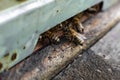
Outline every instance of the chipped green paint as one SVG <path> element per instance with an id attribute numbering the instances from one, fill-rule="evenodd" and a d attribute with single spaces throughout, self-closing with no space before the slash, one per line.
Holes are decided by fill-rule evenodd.
<path id="1" fill-rule="evenodd" d="M 73 16 L 78 13 L 79 13 L 88 8 L 102 1 L 104 1 L 104 5 L 103 8 L 105 9 L 111 5 L 112 2 L 113 4 L 115 0 L 29 0 L 20 4 L 9 6 L 9 8 L 7 7 L 1 10 L 0 15 L 0 72 L 5 71 L 3 70 L 8 69 L 25 58 L 31 54 L 37 42 L 39 35 L 40 34 L 51 28 L 61 22 Z M 109 2 L 109 3 L 106 2 L 110 1 Z M 107 5 L 108 4 L 110 5 Z"/>

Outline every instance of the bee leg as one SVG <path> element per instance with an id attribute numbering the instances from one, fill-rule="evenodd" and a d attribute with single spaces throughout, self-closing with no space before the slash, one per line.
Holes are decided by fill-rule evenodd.
<path id="1" fill-rule="evenodd" d="M 83 23 L 78 23 L 78 26 L 76 26 L 79 33 L 84 33 L 84 28 L 82 24 Z"/>

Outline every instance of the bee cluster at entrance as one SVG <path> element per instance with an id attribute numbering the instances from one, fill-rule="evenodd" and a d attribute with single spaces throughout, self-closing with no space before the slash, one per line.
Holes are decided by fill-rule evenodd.
<path id="1" fill-rule="evenodd" d="M 98 13 L 101 9 L 102 3 L 98 4 L 90 8 L 89 8 L 81 13 L 80 13 L 69 19 L 57 25 L 53 28 L 40 35 L 40 42 L 41 40 L 43 44 L 44 43 L 47 41 L 52 44 L 56 44 L 60 42 L 62 38 L 63 37 L 64 37 L 71 42 L 74 42 L 76 44 L 83 45 L 85 41 L 86 37 L 84 35 L 84 30 L 85 28 L 82 24 L 89 18 L 93 16 Z"/>

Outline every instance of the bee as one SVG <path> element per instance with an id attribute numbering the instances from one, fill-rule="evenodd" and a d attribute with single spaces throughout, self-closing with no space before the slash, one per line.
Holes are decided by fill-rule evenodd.
<path id="1" fill-rule="evenodd" d="M 84 28 L 81 23 L 79 19 L 77 18 L 72 19 L 74 20 L 74 21 L 73 25 L 75 30 L 80 33 L 84 33 Z"/>
<path id="2" fill-rule="evenodd" d="M 72 18 L 71 23 L 72 21 L 72 28 L 76 30 L 76 31 L 80 33 L 84 33 L 84 28 L 81 23 L 81 19 L 83 15 L 83 13 L 81 13 Z"/>
<path id="3" fill-rule="evenodd" d="M 89 11 L 96 13 L 100 11 L 102 7 L 102 3 L 98 4 L 100 5 L 96 5 L 90 8 L 88 8 L 88 12 Z"/>
<path id="4" fill-rule="evenodd" d="M 71 41 L 71 42 L 75 42 L 74 43 L 82 45 L 84 42 L 84 40 L 87 38 L 83 35 L 84 31 L 84 28 L 82 24 L 81 23 L 81 18 L 83 14 L 81 13 L 67 20 L 64 24 L 65 26 L 63 28 L 65 38 Z"/>
<path id="5" fill-rule="evenodd" d="M 70 28 L 70 30 L 72 34 L 71 34 L 73 37 L 73 41 L 75 41 L 77 43 L 82 45 L 84 42 L 84 40 L 87 38 L 85 36 L 75 31 L 74 29 Z"/>
<path id="6" fill-rule="evenodd" d="M 96 5 L 87 9 L 85 13 L 89 16 L 93 16 L 99 12 L 100 10 L 101 12 L 102 7 L 102 3 L 98 4 L 100 5 Z"/>
<path id="7" fill-rule="evenodd" d="M 49 43 L 54 44 L 56 44 L 60 42 L 60 39 L 57 33 L 53 32 L 52 33 L 49 29 L 48 31 L 41 35 L 41 41 L 45 41 L 46 38 L 49 42 Z"/>
<path id="8" fill-rule="evenodd" d="M 85 41 L 83 41 L 87 38 L 85 36 L 79 33 L 70 27 L 69 27 L 67 31 L 68 31 L 65 36 L 67 36 L 65 37 L 76 44 L 80 44 L 80 45 L 84 44 Z"/>
<path id="9" fill-rule="evenodd" d="M 63 30 L 64 24 L 66 22 L 64 22 L 62 23 L 61 23 L 57 25 L 53 28 L 47 31 L 43 34 L 42 33 L 42 38 L 41 39 L 43 40 L 48 39 L 49 43 L 54 44 L 58 44 L 60 42 L 61 38 L 62 35 L 63 37 Z"/>

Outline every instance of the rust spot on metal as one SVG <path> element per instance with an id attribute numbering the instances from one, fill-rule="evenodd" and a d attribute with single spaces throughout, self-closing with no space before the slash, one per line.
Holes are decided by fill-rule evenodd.
<path id="1" fill-rule="evenodd" d="M 0 71 L 2 69 L 3 65 L 0 61 Z"/>
<path id="2" fill-rule="evenodd" d="M 11 58 L 12 62 L 13 61 L 17 58 L 17 53 L 13 53 L 13 54 Z"/>

